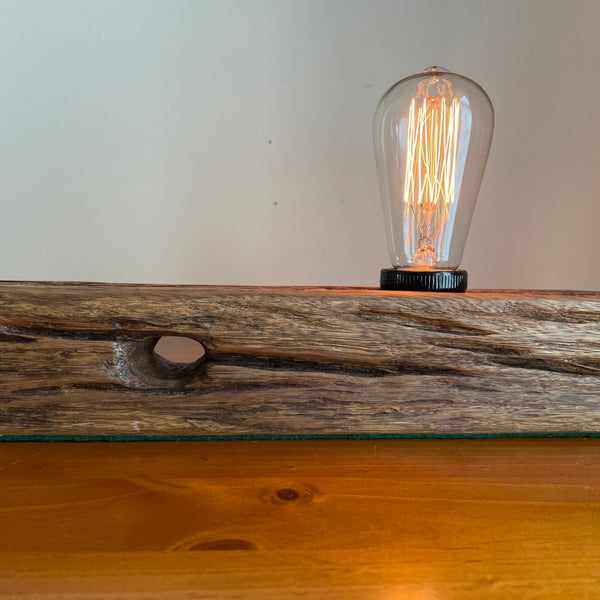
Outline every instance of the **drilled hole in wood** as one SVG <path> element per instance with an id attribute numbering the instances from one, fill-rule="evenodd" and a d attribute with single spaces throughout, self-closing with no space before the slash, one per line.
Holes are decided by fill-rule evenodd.
<path id="1" fill-rule="evenodd" d="M 161 336 L 158 340 L 153 350 L 157 355 L 170 362 L 180 364 L 191 365 L 195 363 L 205 356 L 206 352 L 204 346 L 199 342 L 191 338 L 179 336 Z"/>
<path id="2" fill-rule="evenodd" d="M 182 388 L 205 374 L 206 350 L 202 343 L 192 338 L 180 336 L 164 336 L 162 337 L 148 337 L 141 340 L 134 345 L 128 354 L 127 359 L 129 371 L 137 378 L 138 382 L 150 387 L 165 387 L 175 389 Z"/>

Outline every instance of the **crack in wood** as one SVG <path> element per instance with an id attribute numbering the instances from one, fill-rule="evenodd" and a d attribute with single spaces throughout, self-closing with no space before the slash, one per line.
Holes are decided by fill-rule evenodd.
<path id="1" fill-rule="evenodd" d="M 410 373 L 414 374 L 442 376 L 447 375 L 459 375 L 464 374 L 464 370 L 454 367 L 442 368 L 407 362 L 391 366 L 354 366 L 347 364 L 289 359 L 275 356 L 266 356 L 223 354 L 211 354 L 207 361 L 207 368 L 214 366 L 228 366 L 270 371 L 287 371 L 299 373 L 307 372 L 337 374 L 355 377 L 369 377 L 376 378 L 399 374 Z"/>
<path id="2" fill-rule="evenodd" d="M 36 338 L 63 339 L 82 341 L 127 341 L 143 339 L 149 335 L 146 331 L 139 332 L 131 330 L 124 330 L 116 328 L 108 329 L 104 326 L 97 330 L 76 328 L 70 329 L 37 326 L 29 327 L 24 326 L 20 327 L 4 327 L 0 326 L 0 330 L 22 336 L 32 336 L 30 341 L 36 341 Z M 170 335 L 170 329 L 164 329 L 163 333 L 155 330 L 151 331 L 153 336 Z M 139 322 L 138 327 L 144 328 L 149 325 Z M 0 339 L 0 343 L 3 341 L 11 341 L 9 340 Z"/>
<path id="3" fill-rule="evenodd" d="M 13 332 L 9 332 L 8 328 L 4 328 L 0 326 L 0 344 L 5 343 L 31 343 L 36 341 L 36 338 L 33 336 L 28 336 Z"/>
<path id="4" fill-rule="evenodd" d="M 467 342 L 460 340 L 438 340 L 428 339 L 429 343 L 438 347 L 464 350 L 485 356 L 486 362 L 493 363 L 515 368 L 590 376 L 596 377 L 600 376 L 600 359 L 581 358 L 576 360 L 565 360 L 527 355 L 523 348 L 507 346 L 499 342 L 493 343 L 474 341 Z"/>
<path id="5" fill-rule="evenodd" d="M 534 305 L 520 302 L 517 302 L 505 308 L 506 315 L 516 316 L 537 321 L 550 322 L 581 324 L 598 323 L 598 313 L 563 306 L 549 307 L 542 306 L 538 302 Z"/>
<path id="6" fill-rule="evenodd" d="M 507 366 L 520 368 L 553 372 L 560 373 L 566 373 L 585 376 L 600 377 L 600 361 L 592 363 L 599 366 L 591 366 L 568 361 L 530 357 L 516 357 L 496 357 L 493 362 Z"/>
<path id="7" fill-rule="evenodd" d="M 473 325 L 450 319 L 446 317 L 434 317 L 404 313 L 400 310 L 396 311 L 371 310 L 363 308 L 358 312 L 354 313 L 355 318 L 373 322 L 388 323 L 405 327 L 448 334 L 455 334 L 475 336 L 482 336 L 493 335 L 495 332 Z"/>

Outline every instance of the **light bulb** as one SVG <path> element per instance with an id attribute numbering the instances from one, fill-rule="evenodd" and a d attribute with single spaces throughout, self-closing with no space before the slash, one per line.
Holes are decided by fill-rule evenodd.
<path id="1" fill-rule="evenodd" d="M 381 269 L 381 289 L 462 292 L 467 289 L 467 271 L 458 270 L 490 147 L 494 121 L 493 107 L 487 94 L 478 84 L 464 76 L 452 73 L 440 67 L 430 67 L 395 84 L 382 97 L 375 111 L 373 128 L 375 153 L 392 268 Z"/>

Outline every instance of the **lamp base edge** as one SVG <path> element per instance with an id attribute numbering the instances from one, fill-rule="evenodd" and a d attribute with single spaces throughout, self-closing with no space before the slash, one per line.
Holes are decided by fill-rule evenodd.
<path id="1" fill-rule="evenodd" d="M 380 274 L 380 288 L 384 290 L 407 291 L 436 292 L 463 293 L 467 291 L 468 279 L 468 274 L 466 270 L 431 270 L 423 271 L 403 269 L 383 268 Z"/>

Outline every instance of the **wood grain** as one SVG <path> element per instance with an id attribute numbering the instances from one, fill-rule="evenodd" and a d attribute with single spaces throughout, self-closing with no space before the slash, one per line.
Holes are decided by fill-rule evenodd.
<path id="1" fill-rule="evenodd" d="M 589 292 L 492 291 L 456 295 L 388 292 L 363 288 L 266 288 L 6 282 L 0 285 L 0 435 L 138 435 L 365 434 L 600 433 L 600 294 Z M 186 336 L 203 343 L 206 356 L 190 366 L 167 362 L 152 350 L 161 336 Z"/>
<path id="2" fill-rule="evenodd" d="M 600 439 L 502 440 L 333 440 L 253 442 L 70 443 L 4 443 L 0 447 L 0 598 L 136 598 L 327 598 L 496 599 L 592 600 L 598 597 L 600 581 Z"/>

